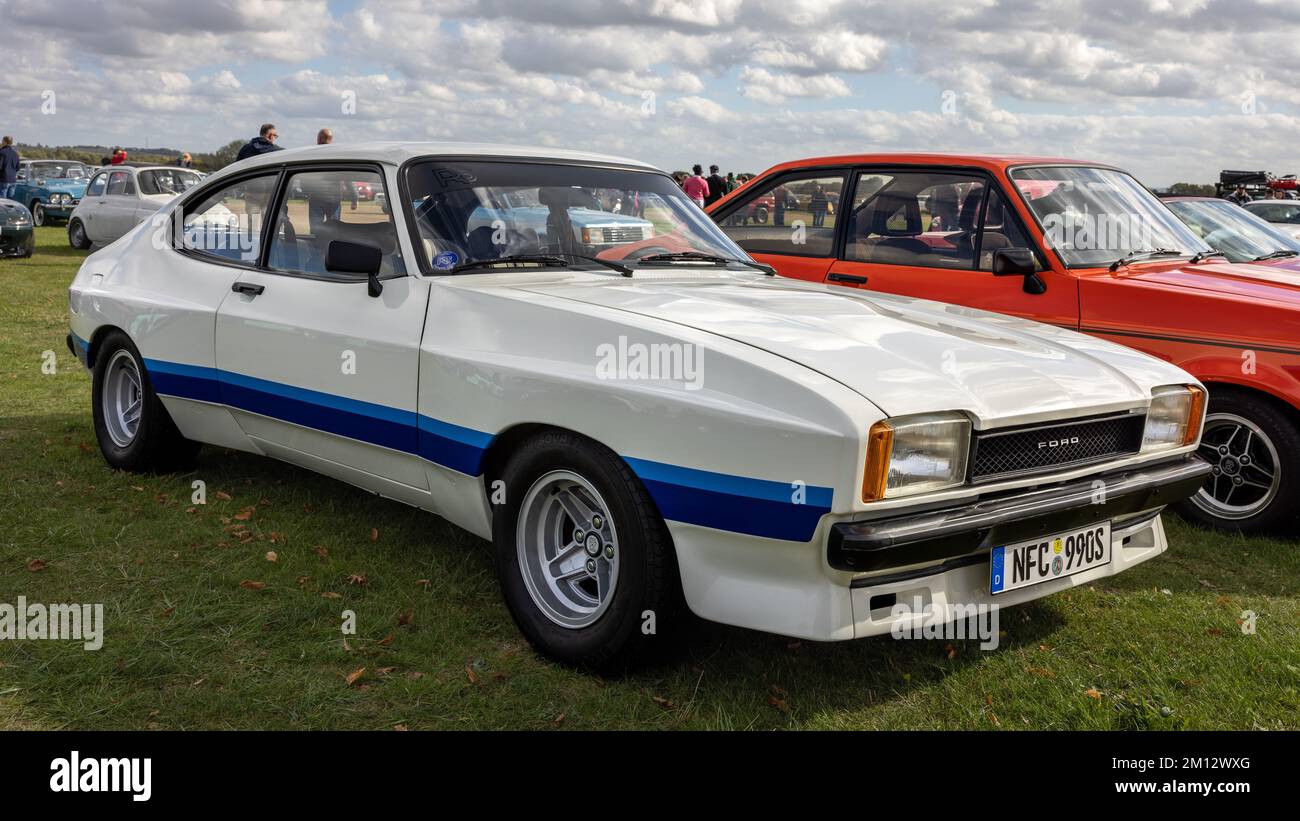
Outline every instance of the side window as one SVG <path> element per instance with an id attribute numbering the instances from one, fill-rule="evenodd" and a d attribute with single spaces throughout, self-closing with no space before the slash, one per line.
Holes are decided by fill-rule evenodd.
<path id="1" fill-rule="evenodd" d="M 322 277 L 355 280 L 355 275 L 335 275 L 325 269 L 325 261 L 330 242 L 343 241 L 374 246 L 382 252 L 380 276 L 405 274 L 406 270 L 398 241 L 398 234 L 386 198 L 376 198 L 373 193 L 383 191 L 383 182 L 378 172 L 351 169 L 347 171 L 306 171 L 293 174 L 288 180 L 287 194 L 276 220 L 267 263 L 273 269 Z"/>
<path id="2" fill-rule="evenodd" d="M 979 271 L 991 271 L 993 252 L 999 249 L 1010 248 L 1026 248 L 1032 250 L 1033 246 L 1021 228 L 1000 192 L 995 188 L 990 191 L 983 220 L 979 248 Z"/>
<path id="3" fill-rule="evenodd" d="M 86 196 L 100 196 L 104 195 L 106 189 L 108 176 L 107 174 L 97 174 L 87 187 Z"/>
<path id="4" fill-rule="evenodd" d="M 162 192 L 158 184 L 157 175 L 158 172 L 152 171 L 146 171 L 138 174 L 138 180 L 141 193 L 145 195 L 154 195 Z"/>
<path id="5" fill-rule="evenodd" d="M 180 247 L 185 250 L 212 256 L 223 260 L 254 265 L 259 256 L 261 233 L 270 199 L 275 189 L 278 172 L 232 182 L 197 198 L 185 208 Z"/>
<path id="6" fill-rule="evenodd" d="M 107 194 L 111 196 L 120 195 L 126 195 L 131 192 L 128 191 L 129 179 L 129 173 L 124 171 L 118 171 L 110 173 L 107 186 Z"/>
<path id="7" fill-rule="evenodd" d="M 751 253 L 769 253 L 805 256 L 829 256 L 833 251 L 836 225 L 840 218 L 844 176 L 823 174 L 814 176 L 782 177 L 750 194 L 740 206 L 732 211 L 721 223 L 722 230 L 743 249 Z"/>
<path id="8" fill-rule="evenodd" d="M 975 268 L 975 244 L 981 205 L 984 199 L 985 183 L 980 177 L 936 172 L 901 172 L 896 174 L 864 173 L 857 176 L 848 222 L 845 258 L 852 261 L 968 270 Z"/>

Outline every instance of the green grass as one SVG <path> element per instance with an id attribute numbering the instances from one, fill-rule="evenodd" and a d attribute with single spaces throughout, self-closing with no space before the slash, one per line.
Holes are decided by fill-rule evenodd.
<path id="1" fill-rule="evenodd" d="M 536 656 L 520 637 L 500 600 L 485 543 L 427 514 L 271 460 L 205 448 L 196 470 L 186 475 L 136 476 L 110 471 L 98 453 L 90 423 L 88 378 L 64 347 L 66 287 L 82 255 L 69 249 L 62 228 L 39 229 L 37 257 L 0 265 L 0 602 L 103 602 L 106 620 L 104 648 L 92 653 L 69 641 L 0 642 L 0 728 L 860 728 L 1295 728 L 1300 726 L 1300 549 L 1294 544 L 1205 533 L 1167 516 L 1172 546 L 1168 554 L 1107 582 L 1003 611 L 1001 649 L 982 653 L 975 642 L 865 640 L 819 645 L 694 621 L 676 652 L 635 675 L 609 681 L 561 668 Z M 344 608 L 356 611 L 358 633 L 343 640 L 339 617 Z M 1236 620 L 1246 608 L 1258 613 L 1257 635 L 1243 635 Z M 208 505 L 191 505 L 191 481 L 205 481 Z M 41 373 L 43 351 L 57 354 L 57 374 Z M 349 687 L 345 678 L 363 667 L 366 672 Z M 245 580 L 266 583 L 262 590 L 240 587 Z"/>

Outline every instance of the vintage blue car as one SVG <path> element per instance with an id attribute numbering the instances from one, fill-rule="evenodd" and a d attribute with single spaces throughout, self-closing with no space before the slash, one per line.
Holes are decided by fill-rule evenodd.
<path id="1" fill-rule="evenodd" d="M 42 226 L 54 221 L 66 221 L 83 196 L 90 178 L 90 169 L 81 162 L 64 160 L 27 160 L 20 164 L 13 199 L 27 206 L 36 226 Z"/>

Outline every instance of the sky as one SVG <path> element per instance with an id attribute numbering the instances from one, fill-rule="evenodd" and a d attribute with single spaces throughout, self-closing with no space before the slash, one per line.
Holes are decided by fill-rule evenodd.
<path id="1" fill-rule="evenodd" d="M 379 139 L 462 140 L 564 147 L 630 156 L 672 171 L 697 163 L 752 173 L 796 157 L 881 151 L 938 151 L 1048 155 L 1109 162 L 1128 169 L 1150 186 L 1213 181 L 1224 168 L 1300 174 L 1300 3 L 1295 0 L 633 0 L 210 0 L 195 4 L 171 0 L 0 0 L 0 131 L 22 143 L 132 145 L 208 152 L 274 121 L 284 147 L 310 144 L 321 125 L 333 128 L 337 143 Z"/>

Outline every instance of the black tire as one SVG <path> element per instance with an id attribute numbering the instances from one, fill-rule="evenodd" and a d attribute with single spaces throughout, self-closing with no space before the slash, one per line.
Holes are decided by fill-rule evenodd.
<path id="1" fill-rule="evenodd" d="M 97 346 L 92 381 L 92 412 L 96 437 L 106 461 L 114 468 L 134 472 L 166 472 L 190 466 L 201 445 L 184 438 L 179 431 L 153 388 L 139 352 L 129 338 L 122 331 L 111 331 Z M 104 395 L 106 374 L 118 352 L 125 352 L 133 361 L 141 380 L 141 411 L 134 437 L 124 446 L 114 441 L 106 423 Z"/>
<path id="2" fill-rule="evenodd" d="M 33 223 L 34 227 L 42 227 L 48 224 L 49 220 L 45 212 L 44 205 L 38 200 L 34 200 L 30 205 L 29 209 L 32 215 Z"/>
<path id="3" fill-rule="evenodd" d="M 753 218 L 757 224 L 766 224 L 769 216 L 767 208 L 761 206 L 756 208 L 753 214 Z"/>
<path id="4" fill-rule="evenodd" d="M 68 224 L 68 231 L 69 241 L 72 248 L 80 250 L 86 250 L 90 248 L 92 244 L 85 232 L 84 226 L 80 220 L 76 219 L 71 219 Z"/>
<path id="5" fill-rule="evenodd" d="M 1226 387 L 1211 387 L 1205 432 L 1198 454 L 1214 465 L 1217 472 L 1197 496 L 1179 505 L 1179 511 L 1186 519 L 1204 526 L 1254 535 L 1294 536 L 1300 533 L 1300 427 L 1295 416 L 1270 398 L 1248 391 Z M 1225 515 L 1208 499 L 1216 476 L 1222 488 L 1235 474 L 1259 481 L 1264 474 L 1255 472 L 1260 466 L 1273 469 L 1277 478 L 1276 490 L 1271 500 L 1243 518 L 1239 513 Z M 1243 468 L 1233 446 L 1228 454 L 1221 454 L 1216 448 L 1223 436 L 1215 436 L 1215 430 L 1227 431 L 1238 420 L 1248 423 L 1258 430 L 1251 431 L 1255 468 Z M 1275 465 L 1260 464 L 1275 460 Z"/>
<path id="6" fill-rule="evenodd" d="M 568 431 L 547 431 L 528 441 L 510 458 L 500 477 L 505 483 L 505 502 L 495 506 L 493 517 L 493 543 L 496 568 L 505 602 L 520 631 L 539 652 L 557 661 L 591 671 L 620 672 L 644 657 L 656 646 L 668 646 L 676 621 L 683 613 L 680 579 L 671 538 L 658 510 L 635 475 L 618 456 L 606 448 Z M 594 623 L 584 627 L 564 627 L 548 617 L 529 591 L 520 566 L 516 535 L 521 506 L 530 489 L 540 478 L 558 470 L 569 471 L 587 480 L 603 497 L 618 537 L 619 565 L 617 581 L 605 610 Z M 653 612 L 654 633 L 643 631 L 643 616 Z"/>

